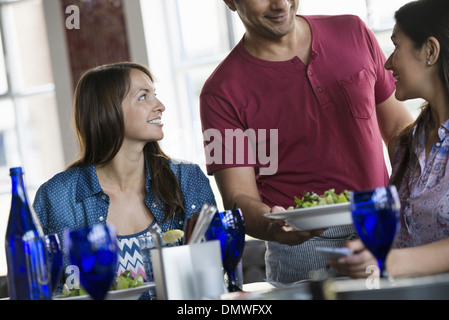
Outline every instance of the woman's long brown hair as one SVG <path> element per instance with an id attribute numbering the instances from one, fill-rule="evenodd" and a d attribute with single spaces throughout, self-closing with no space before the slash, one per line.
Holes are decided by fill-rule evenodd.
<path id="1" fill-rule="evenodd" d="M 131 86 L 130 74 L 132 69 L 140 70 L 148 76 L 153 83 L 154 79 L 149 69 L 140 64 L 128 62 L 122 62 L 102 66 L 92 69 L 83 74 L 75 90 L 74 107 L 74 115 L 75 127 L 80 150 L 78 157 L 68 168 L 81 167 L 104 164 L 112 160 L 121 148 L 124 138 L 124 119 L 121 105 Z M 177 178 L 169 166 L 169 158 L 162 150 L 158 142 L 148 142 L 144 148 L 145 157 L 152 180 L 152 190 L 158 200 L 163 204 L 166 215 L 164 221 L 167 221 L 174 211 L 177 215 L 184 213 L 184 206 L 182 194 Z"/>

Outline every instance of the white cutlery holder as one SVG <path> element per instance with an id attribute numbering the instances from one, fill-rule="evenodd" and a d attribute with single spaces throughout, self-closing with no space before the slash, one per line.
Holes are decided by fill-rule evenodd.
<path id="1" fill-rule="evenodd" d="M 165 247 L 161 249 L 155 249 L 151 250 L 154 276 L 158 300 L 194 300 L 217 297 L 226 292 L 222 267 L 221 252 L 219 240 L 205 242 L 174 247 Z"/>

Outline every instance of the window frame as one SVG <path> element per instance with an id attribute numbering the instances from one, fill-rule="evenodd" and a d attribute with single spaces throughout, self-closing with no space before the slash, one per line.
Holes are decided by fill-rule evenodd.
<path id="1" fill-rule="evenodd" d="M 26 155 L 27 155 L 25 138 L 26 131 L 21 120 L 23 117 L 21 110 L 21 101 L 27 98 L 31 98 L 50 94 L 56 96 L 55 82 L 51 82 L 26 88 L 22 88 L 18 85 L 18 81 L 15 77 L 15 71 L 19 63 L 15 58 L 17 56 L 16 52 L 16 48 L 13 37 L 12 23 L 8 14 L 9 6 L 30 0 L 0 0 L 0 32 L 3 54 L 3 60 L 5 68 L 7 89 L 5 93 L 0 94 L 0 102 L 5 102 L 10 101 L 13 109 L 15 121 L 13 125 L 14 129 L 10 130 L 16 137 L 17 159 L 11 159 L 8 155 L 8 151 L 5 145 L 5 151 L 6 165 L 0 167 L 0 172 L 4 173 L 8 173 L 9 167 L 14 166 L 21 165 L 25 167 L 27 163 Z M 0 179 L 0 195 L 8 194 L 11 192 L 10 187 L 10 181 L 7 179 Z M 30 179 L 30 183 L 29 188 L 31 193 L 39 187 L 39 182 Z M 5 132 L 0 128 L 1 133 Z"/>

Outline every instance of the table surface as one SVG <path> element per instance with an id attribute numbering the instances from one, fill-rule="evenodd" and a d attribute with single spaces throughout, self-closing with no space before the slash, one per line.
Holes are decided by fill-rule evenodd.
<path id="1" fill-rule="evenodd" d="M 266 282 L 261 282 L 244 285 L 244 292 L 238 293 L 230 293 L 220 296 L 224 300 L 308 300 L 319 299 L 342 300 L 449 300 L 449 273 L 443 273 L 441 274 L 411 277 L 404 277 L 392 279 L 381 278 L 365 279 L 332 278 L 316 281 L 304 281 L 297 283 L 280 287 Z"/>
<path id="2" fill-rule="evenodd" d="M 243 285 L 243 292 L 227 293 L 220 296 L 220 300 L 311 300 L 318 299 L 341 300 L 449 300 L 449 273 L 443 273 L 441 274 L 412 277 L 407 277 L 391 279 L 377 279 L 373 281 L 370 279 L 362 279 L 358 280 L 345 278 L 332 278 L 316 281 L 302 281 L 298 283 L 286 285 L 275 284 L 266 282 L 257 282 Z M 10 298 L 2 298 L 1 300 L 7 300 Z"/>

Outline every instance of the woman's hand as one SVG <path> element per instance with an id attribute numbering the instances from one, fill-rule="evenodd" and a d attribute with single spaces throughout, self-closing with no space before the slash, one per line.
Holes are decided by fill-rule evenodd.
<path id="1" fill-rule="evenodd" d="M 354 278 L 366 278 L 372 272 L 366 269 L 370 266 L 374 266 L 377 267 L 377 260 L 365 246 L 361 240 L 357 239 L 345 243 L 344 246 L 348 248 L 353 254 L 352 256 L 336 258 L 328 259 L 327 263 L 335 268 L 335 269 L 340 276 L 348 276 Z"/>

